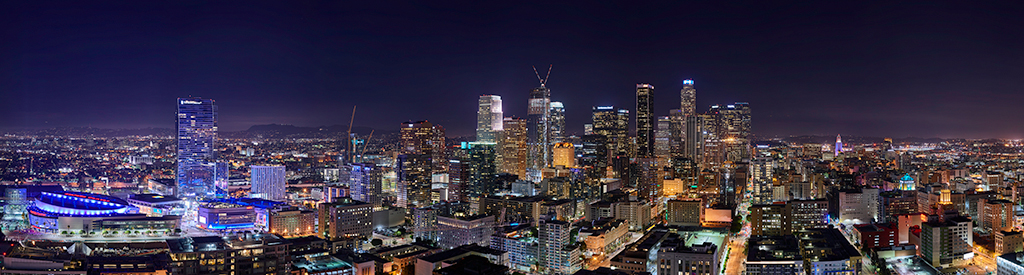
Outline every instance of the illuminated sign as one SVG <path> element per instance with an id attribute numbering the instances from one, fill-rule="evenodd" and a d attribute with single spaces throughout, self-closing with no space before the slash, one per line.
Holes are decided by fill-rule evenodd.
<path id="1" fill-rule="evenodd" d="M 610 110 L 614 109 L 614 106 L 599 106 L 595 108 L 598 110 Z"/>
<path id="2" fill-rule="evenodd" d="M 688 80 L 683 80 L 683 85 L 693 85 L 694 83 L 694 81 L 690 79 L 686 79 Z"/>
<path id="3" fill-rule="evenodd" d="M 195 105 L 202 104 L 202 102 L 200 101 L 183 100 L 179 102 L 181 103 L 179 104 L 190 104 Z"/>

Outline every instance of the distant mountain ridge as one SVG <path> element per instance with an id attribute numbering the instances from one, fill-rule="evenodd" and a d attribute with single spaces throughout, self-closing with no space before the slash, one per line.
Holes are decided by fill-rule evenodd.
<path id="1" fill-rule="evenodd" d="M 348 125 L 338 125 L 311 127 L 277 124 L 267 124 L 265 125 L 254 125 L 243 131 L 230 132 L 221 130 L 218 134 L 224 138 L 247 138 L 251 137 L 274 138 L 319 138 L 343 136 L 348 130 Z M 47 136 L 78 137 L 102 137 L 106 138 L 136 136 L 171 136 L 175 135 L 175 129 L 171 128 L 112 129 L 88 127 L 59 127 L 55 128 L 28 130 L 5 131 L 9 133 L 26 135 Z M 375 129 L 371 127 L 356 126 L 352 128 L 352 132 L 361 135 L 367 135 L 373 130 L 375 135 L 382 135 L 398 133 L 397 129 L 391 131 Z"/>

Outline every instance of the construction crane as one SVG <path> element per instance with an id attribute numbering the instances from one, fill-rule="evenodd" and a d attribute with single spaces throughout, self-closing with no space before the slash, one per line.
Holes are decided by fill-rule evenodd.
<path id="1" fill-rule="evenodd" d="M 549 69 L 546 76 L 543 78 L 540 77 L 538 71 L 537 71 L 535 66 L 533 66 L 533 70 L 535 71 L 535 75 L 536 75 L 540 83 L 540 87 L 544 87 L 548 80 L 550 75 L 551 70 L 553 66 L 553 64 L 549 64 Z"/>
<path id="2" fill-rule="evenodd" d="M 363 143 L 363 147 L 359 154 L 360 158 L 365 152 L 366 148 L 368 145 L 369 140 L 372 139 L 375 129 L 371 129 L 371 132 L 369 136 Z"/>
<path id="3" fill-rule="evenodd" d="M 353 107 L 352 113 L 350 117 L 350 122 L 348 126 L 348 129 L 346 138 L 346 142 L 345 163 L 352 163 L 352 144 L 351 140 L 352 132 L 352 126 L 354 122 L 354 117 L 356 110 L 356 104 Z"/>

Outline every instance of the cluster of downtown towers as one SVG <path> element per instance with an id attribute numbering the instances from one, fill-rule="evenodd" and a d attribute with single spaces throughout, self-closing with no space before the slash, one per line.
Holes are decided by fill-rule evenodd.
<path id="1" fill-rule="evenodd" d="M 680 108 L 670 110 L 668 116 L 657 116 L 654 112 L 655 86 L 645 83 L 636 84 L 635 135 L 629 135 L 630 111 L 612 106 L 592 106 L 592 123 L 584 124 L 584 135 L 576 137 L 566 137 L 565 122 L 565 103 L 551 100 L 551 91 L 542 79 L 541 85 L 530 92 L 526 119 L 504 116 L 501 97 L 497 95 L 480 95 L 477 120 L 476 141 L 470 147 L 495 146 L 497 172 L 516 175 L 521 179 L 538 182 L 552 174 L 560 174 L 557 170 L 564 168 L 588 170 L 591 178 L 620 178 L 625 186 L 635 188 L 638 196 L 652 200 L 661 195 L 661 178 L 666 176 L 682 178 L 695 186 L 701 170 L 724 172 L 727 176 L 734 164 L 748 161 L 751 155 L 750 108 L 748 103 L 742 102 L 725 105 L 712 105 L 705 113 L 696 113 L 696 91 L 693 80 L 683 80 L 680 92 Z M 725 193 L 731 189 L 722 176 L 720 192 Z M 711 199 L 716 202 L 728 202 L 723 195 L 722 200 Z M 473 195 L 486 195 L 486 189 Z M 556 171 L 545 174 L 544 169 Z"/>
<path id="2" fill-rule="evenodd" d="M 638 196 L 652 200 L 660 196 L 662 170 L 696 185 L 700 171 L 713 171 L 717 174 L 729 174 L 733 164 L 748 161 L 751 153 L 750 115 L 749 104 L 740 102 L 726 105 L 713 105 L 704 113 L 696 113 L 696 91 L 693 80 L 684 80 L 680 92 L 680 107 L 669 112 L 668 116 L 656 116 L 654 112 L 655 88 L 652 84 L 636 84 L 635 135 L 630 135 L 630 111 L 612 106 L 593 106 L 593 122 L 584 125 L 585 133 L 581 136 L 566 136 L 564 103 L 551 101 L 551 90 L 543 83 L 530 91 L 527 119 L 503 116 L 500 95 L 480 95 L 477 120 L 476 141 L 452 147 L 446 145 L 443 127 L 426 121 L 404 122 L 392 167 L 397 173 L 397 205 L 402 206 L 424 206 L 438 199 L 430 193 L 439 173 L 446 175 L 447 189 L 443 200 L 462 201 L 498 193 L 508 188 L 495 182 L 497 174 L 514 175 L 520 180 L 539 182 L 553 172 L 557 176 L 560 170 L 585 170 L 588 179 L 619 178 L 626 187 L 634 187 Z M 217 161 L 215 146 L 217 130 L 217 107 L 213 99 L 179 98 L 177 117 L 177 173 L 178 193 L 185 197 L 208 198 L 223 196 L 228 174 L 227 163 Z M 380 206 L 380 184 L 369 188 L 350 182 L 352 198 Z M 340 162 L 351 173 L 365 173 L 366 165 L 358 163 L 352 147 L 344 146 Z M 731 189 L 723 180 L 717 180 L 723 184 L 719 190 L 724 194 Z M 379 182 L 380 172 L 372 175 L 366 182 Z M 353 141 L 343 140 L 346 145 Z"/>

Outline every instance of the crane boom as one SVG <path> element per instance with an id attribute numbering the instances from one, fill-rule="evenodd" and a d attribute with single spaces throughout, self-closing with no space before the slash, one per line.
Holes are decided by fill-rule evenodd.
<path id="1" fill-rule="evenodd" d="M 353 108 L 352 113 L 350 117 L 350 122 L 348 126 L 348 129 L 346 139 L 346 158 L 345 162 L 347 163 L 351 163 L 352 157 L 352 152 L 351 154 L 352 149 L 351 146 L 352 146 L 351 142 L 352 128 L 354 121 L 354 117 L 356 110 L 357 105 L 354 105 Z"/>
<path id="2" fill-rule="evenodd" d="M 362 156 L 365 152 L 367 146 L 370 139 L 372 139 L 373 134 L 375 130 L 376 129 L 371 129 L 371 132 L 368 138 L 364 141 L 364 145 L 361 151 L 360 152 L 359 156 Z"/>

